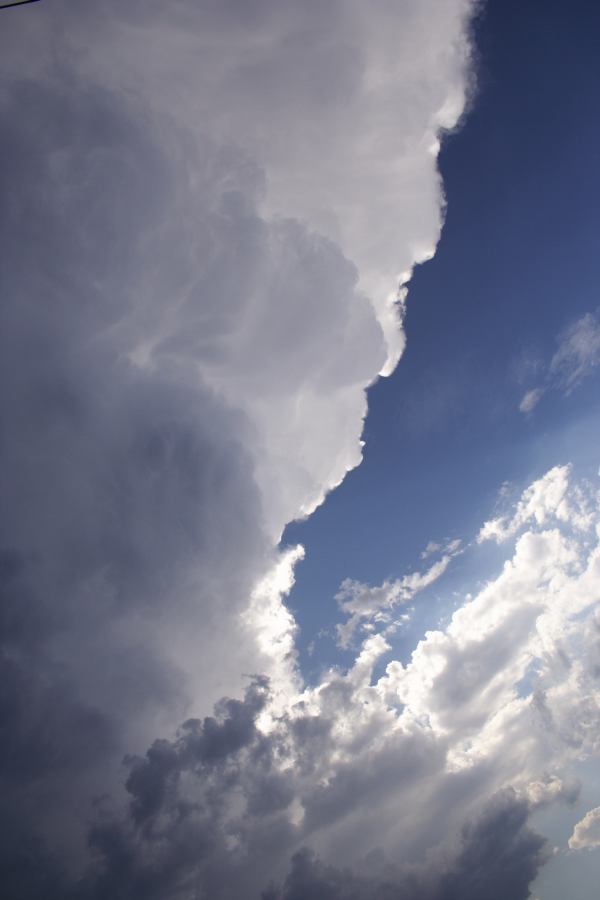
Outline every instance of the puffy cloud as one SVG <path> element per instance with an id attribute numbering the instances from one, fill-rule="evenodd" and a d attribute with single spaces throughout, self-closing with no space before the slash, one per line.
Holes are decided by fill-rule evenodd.
<path id="1" fill-rule="evenodd" d="M 469 1 L 406 3 L 400 11 L 386 0 L 378 0 L 367 9 L 359 0 L 335 0 L 322 9 L 309 2 L 267 0 L 194 3 L 183 0 L 165 10 L 162 4 L 106 2 L 70 19 L 65 52 L 95 77 L 119 90 L 142 89 L 158 109 L 168 108 L 188 125 L 205 130 L 226 143 L 238 145 L 261 162 L 268 175 L 267 207 L 273 213 L 297 217 L 338 243 L 359 268 L 361 283 L 376 307 L 388 344 L 388 371 L 403 348 L 390 298 L 395 296 L 398 280 L 406 281 L 414 264 L 432 256 L 438 238 L 441 219 L 441 191 L 435 165 L 440 129 L 453 128 L 463 112 L 468 86 L 469 43 L 465 40 L 466 22 L 474 5 Z M 56 4 L 52 15 L 67 19 L 70 4 Z"/>
<path id="2" fill-rule="evenodd" d="M 300 549 L 282 557 L 275 546 L 287 521 L 308 514 L 360 459 L 366 387 L 393 366 L 403 343 L 395 294 L 415 263 L 434 252 L 444 204 L 435 163 L 439 131 L 457 124 L 468 89 L 468 2 L 388 4 L 260 0 L 148 2 L 77 4 L 56 0 L 3 22 L 0 44 L 2 294 L 1 369 L 3 507 L 0 516 L 3 815 L 21 849 L 2 847 L 3 881 L 17 897 L 70 896 L 60 871 L 82 872 L 88 857 L 86 834 L 91 798 L 112 794 L 116 809 L 93 831 L 92 849 L 112 860 L 101 879 L 77 883 L 76 890 L 155 896 L 179 878 L 189 848 L 199 841 L 214 875 L 238 838 L 232 833 L 217 842 L 211 817 L 196 822 L 190 802 L 165 810 L 177 792 L 180 742 L 152 743 L 191 716 L 199 717 L 193 740 L 216 753 L 211 778 L 262 740 L 236 705 L 255 701 L 230 700 L 217 719 L 205 718 L 219 696 L 240 697 L 246 672 L 270 678 L 272 697 L 256 714 L 263 729 L 273 728 L 288 698 L 300 690 L 294 664 L 294 622 L 282 604 Z M 256 820 L 281 813 L 291 788 L 277 766 L 264 763 L 263 780 L 248 789 L 248 810 Z M 119 789 L 121 760 L 150 746 L 148 767 L 133 762 L 125 792 L 132 796 L 131 822 L 119 829 L 125 799 Z M 167 845 L 142 841 L 156 815 L 176 820 Z M 260 828 L 266 861 L 282 821 Z M 228 797 L 226 782 L 215 782 L 204 801 L 215 806 Z M 150 877 L 138 853 L 152 855 Z"/>
<path id="3" fill-rule="evenodd" d="M 546 519 L 527 518 L 501 571 L 456 611 L 446 629 L 427 633 L 406 666 L 393 660 L 376 680 L 372 675 L 381 655 L 392 649 L 382 633 L 370 634 L 349 671 L 330 670 L 312 687 L 299 685 L 283 707 L 263 677 L 251 681 L 242 700 L 223 699 L 212 716 L 185 721 L 174 738 L 155 740 L 145 754 L 127 759 L 128 810 L 102 805 L 90 836 L 96 860 L 77 883 L 64 888 L 78 898 L 99 898 L 119 891 L 122 897 L 192 896 L 203 891 L 217 900 L 243 895 L 281 900 L 313 896 L 357 900 L 527 897 L 531 883 L 549 855 L 543 838 L 528 825 L 530 813 L 556 802 L 574 803 L 580 787 L 569 773 L 569 763 L 599 751 L 600 697 L 597 686 L 599 635 L 596 607 L 600 558 L 598 500 L 592 487 L 575 483 L 567 471 L 565 492 L 554 494 L 554 518 L 548 499 Z M 594 516 L 585 532 L 557 510 L 571 508 L 576 521 L 575 498 L 585 491 Z M 595 818 L 595 810 L 576 827 L 570 846 L 583 846 Z M 275 580 L 282 586 L 290 582 L 285 567 Z M 519 503 L 524 504 L 533 492 L 528 487 Z"/>
<path id="4" fill-rule="evenodd" d="M 444 562 L 379 588 L 352 585 L 346 611 L 375 626 L 347 673 L 332 668 L 314 687 L 303 686 L 294 668 L 293 621 L 282 605 L 300 549 L 279 557 L 272 548 L 285 519 L 306 513 L 358 458 L 365 389 L 391 351 L 383 339 L 381 307 L 367 298 L 354 264 L 306 211 L 308 223 L 272 214 L 267 186 L 281 162 L 260 155 L 258 142 L 244 153 L 225 127 L 201 135 L 177 107 L 160 116 L 161 94 L 146 101 L 94 85 L 101 60 L 83 60 L 74 85 L 54 70 L 39 82 L 5 83 L 2 95 L 5 271 L 2 335 L 5 500 L 2 512 L 2 752 L 4 821 L 12 824 L 0 858 L 9 898 L 129 898 L 293 896 L 450 898 L 524 896 L 545 854 L 543 840 L 526 825 L 529 811 L 570 796 L 564 771 L 573 757 L 597 752 L 599 743 L 598 626 L 591 611 L 598 585 L 597 499 L 590 487 L 573 485 L 569 467 L 557 467 L 525 491 L 512 514 L 483 527 L 484 536 L 517 540 L 503 569 L 455 613 L 448 627 L 427 633 L 406 665 L 394 660 L 375 678 L 376 665 L 394 647 L 381 614 L 441 574 Z M 148 38 L 160 27 L 131 4 L 129 24 L 117 24 L 116 6 L 102 27 Z M 68 35 L 70 49 L 79 43 L 87 10 Z M 259 673 L 242 696 L 242 672 Z M 128 754 L 124 786 L 119 789 L 122 754 Z M 94 827 L 85 833 L 95 795 Z"/>
<path id="5" fill-rule="evenodd" d="M 585 815 L 575 826 L 572 834 L 568 842 L 570 849 L 592 849 L 600 846 L 600 806 L 588 811 Z"/>
<path id="6" fill-rule="evenodd" d="M 537 525 L 543 525 L 553 521 L 569 525 L 574 528 L 584 530 L 590 526 L 593 520 L 593 515 L 589 505 L 589 498 L 578 486 L 569 491 L 569 476 L 572 469 L 568 464 L 554 467 L 528 487 L 511 513 L 485 522 L 476 538 L 479 543 L 492 539 L 499 543 L 512 537 L 526 524 L 533 520 Z"/>
<path id="7" fill-rule="evenodd" d="M 464 35 L 471 2 L 407 4 L 401 14 L 383 0 L 367 9 L 358 1 L 328 4 L 327 10 L 294 0 L 220 4 L 182 0 L 165 11 L 161 4 L 106 2 L 76 12 L 62 0 L 18 21 L 3 47 L 2 64 L 8 83 L 21 71 L 22 45 L 32 50 L 30 72 L 46 82 L 52 58 L 59 57 L 74 83 L 89 80 L 145 106 L 144 119 L 178 157 L 178 192 L 171 198 L 176 217 L 149 211 L 143 221 L 153 220 L 154 260 L 139 291 L 153 290 L 158 306 L 137 325 L 129 352 L 141 365 L 186 356 L 201 357 L 202 378 L 232 405 L 244 408 L 256 430 L 256 441 L 249 442 L 268 527 L 277 537 L 288 520 L 309 513 L 361 458 L 360 434 L 366 406 L 363 390 L 383 367 L 389 372 L 403 347 L 396 296 L 399 273 L 405 282 L 414 264 L 432 255 L 439 235 L 443 199 L 435 164 L 439 129 L 454 127 L 462 112 L 468 87 L 469 45 Z M 215 255 L 201 279 L 200 245 L 209 254 L 212 231 L 196 229 L 197 210 L 210 199 L 186 188 L 197 177 L 188 150 L 199 142 L 205 153 L 207 134 L 220 149 L 213 175 L 220 191 L 245 194 L 272 223 L 265 233 L 244 219 L 244 243 L 237 247 L 236 266 Z M 229 326 L 240 316 L 238 327 L 221 335 L 218 353 L 205 336 L 200 346 L 193 336 L 200 326 L 199 305 L 215 324 L 218 309 Z M 131 144 L 127 161 L 132 167 L 141 148 Z M 129 217 L 144 207 L 129 197 Z M 350 262 L 337 258 L 332 242 L 340 247 Z M 269 246 L 266 260 L 260 253 L 261 240 Z M 306 234 L 292 217 L 309 225 Z"/>

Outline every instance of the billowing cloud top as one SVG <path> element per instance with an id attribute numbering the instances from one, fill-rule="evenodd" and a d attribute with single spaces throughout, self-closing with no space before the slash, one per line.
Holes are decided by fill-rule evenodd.
<path id="1" fill-rule="evenodd" d="M 448 627 L 428 632 L 405 664 L 387 657 L 393 607 L 444 575 L 458 544 L 420 573 L 375 588 L 348 580 L 341 592 L 343 643 L 369 624 L 353 666 L 306 687 L 294 664 L 294 621 L 283 604 L 301 548 L 280 555 L 276 545 L 286 522 L 308 514 L 360 459 L 366 387 L 400 357 L 403 287 L 414 265 L 434 253 L 444 208 L 436 161 L 440 130 L 457 124 L 470 85 L 467 0 L 389 2 L 282 0 L 67 3 L 34 3 L 3 22 L 0 52 L 2 288 L 2 672 L 2 786 L 6 840 L 0 849 L 3 882 L 11 898 L 340 898 L 523 898 L 547 850 L 527 821 L 532 809 L 575 794 L 563 771 L 575 751 L 583 755 L 597 743 L 597 704 L 592 681 L 598 642 L 591 608 L 598 576 L 597 496 L 560 466 L 526 491 L 512 515 L 483 526 L 479 540 L 515 541 L 504 570 L 455 613 Z M 570 335 L 569 366 L 581 358 L 580 332 Z"/>

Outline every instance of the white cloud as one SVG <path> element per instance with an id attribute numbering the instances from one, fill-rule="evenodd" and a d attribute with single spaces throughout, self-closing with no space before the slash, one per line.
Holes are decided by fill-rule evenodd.
<path id="1" fill-rule="evenodd" d="M 575 826 L 572 834 L 568 842 L 569 848 L 574 850 L 581 849 L 592 849 L 600 846 L 600 806 L 588 811 L 585 815 Z"/>
<path id="2" fill-rule="evenodd" d="M 367 5 L 358 0 L 319 7 L 294 0 L 253 2 L 242 16 L 237 5 L 182 2 L 175 8 L 108 1 L 77 16 L 61 1 L 37 15 L 38 29 L 61 21 L 65 32 L 60 52 L 65 65 L 74 63 L 78 78 L 87 77 L 121 94 L 133 92 L 151 106 L 155 124 L 178 154 L 176 127 L 186 129 L 188 142 L 209 137 L 216 144 L 240 148 L 247 171 L 257 165 L 265 188 L 255 187 L 261 214 L 279 219 L 271 228 L 268 257 L 249 270 L 230 271 L 229 283 L 209 286 L 227 292 L 227 327 L 233 326 L 235 309 L 241 320 L 216 353 L 206 351 L 198 360 L 204 378 L 233 405 L 243 407 L 257 429 L 255 462 L 270 527 L 278 534 L 289 519 L 308 514 L 361 458 L 360 434 L 366 407 L 363 391 L 382 368 L 390 372 L 404 344 L 395 303 L 399 272 L 407 280 L 414 264 L 432 256 L 439 236 L 444 202 L 432 147 L 441 128 L 453 128 L 463 111 L 468 84 L 469 49 L 465 23 L 473 5 L 467 0 L 404 4 L 401 14 L 385 0 Z M 190 328 L 185 305 L 170 303 L 136 335 L 135 358 L 153 358 L 158 343 L 171 338 L 172 326 Z M 176 297 L 197 288 L 193 241 L 182 236 L 187 272 L 162 273 L 160 290 Z M 335 242 L 351 263 L 335 271 L 318 233 Z M 3 50 L 3 68 L 20 67 L 22 52 L 14 36 Z M 214 172 L 223 189 L 240 190 L 240 181 L 223 166 Z M 179 219 L 194 223 L 181 179 Z M 37 36 L 33 25 L 21 23 L 31 43 Z M 290 216 L 308 225 L 312 235 L 304 235 Z M 178 230 L 172 220 L 161 225 L 163 234 Z M 186 165 L 189 186 L 195 180 L 193 165 Z M 42 51 L 37 66 L 48 65 Z"/>
<path id="3" fill-rule="evenodd" d="M 536 481 L 526 490 L 510 515 L 503 516 L 487 521 L 482 527 L 477 538 L 478 543 L 491 539 L 501 542 L 513 537 L 525 525 L 533 520 L 539 526 L 554 520 L 564 523 L 569 523 L 573 528 L 584 529 L 589 527 L 593 516 L 587 495 L 579 488 L 568 492 L 571 467 L 562 465 L 552 468 L 541 478 Z"/>
<path id="4" fill-rule="evenodd" d="M 188 796 L 219 789 L 221 817 L 210 825 L 215 835 L 235 835 L 235 852 L 228 851 L 225 883 L 212 887 L 210 865 L 201 877 L 216 898 L 233 896 L 239 882 L 258 895 L 267 865 L 275 882 L 284 880 L 289 858 L 307 846 L 319 857 L 295 861 L 284 888 L 272 897 L 323 895 L 327 885 L 353 884 L 354 897 L 373 898 L 382 882 L 421 900 L 446 897 L 450 878 L 455 897 L 508 896 L 524 900 L 538 868 L 550 855 L 542 839 L 527 828 L 528 814 L 555 802 L 573 804 L 579 788 L 568 769 L 573 762 L 600 752 L 600 694 L 597 687 L 599 635 L 596 606 L 600 581 L 599 506 L 590 486 L 575 484 L 567 469 L 565 492 L 546 491 L 545 516 L 540 522 L 532 515 L 500 572 L 456 611 L 447 628 L 426 633 L 406 666 L 393 660 L 380 678 L 372 678 L 377 661 L 392 648 L 382 632 L 368 635 L 349 671 L 329 670 L 316 685 L 301 688 L 258 734 L 250 728 L 247 714 L 264 694 L 251 693 L 244 706 L 227 706 L 232 724 L 194 724 L 167 748 L 156 747 L 135 764 L 140 773 L 129 786 L 144 822 L 145 844 L 134 848 L 133 855 L 151 847 L 157 795 L 162 820 L 176 835 L 180 771 L 196 766 L 185 786 Z M 596 842 L 596 809 L 577 825 L 569 846 L 590 846 Z M 594 515 L 585 530 L 565 510 L 575 511 L 581 490 L 586 492 Z M 228 766 L 214 771 L 193 762 L 216 752 L 229 754 Z M 525 507 L 537 489 L 533 484 L 520 499 Z M 495 858 L 503 861 L 498 872 L 490 864 Z M 195 735 L 194 756 L 187 734 Z M 259 784 L 265 801 L 256 800 Z"/>
<path id="5" fill-rule="evenodd" d="M 338 642 L 341 647 L 348 647 L 360 622 L 373 619 L 379 622 L 390 622 L 390 612 L 396 605 L 408 603 L 419 593 L 439 579 L 443 575 L 452 559 L 459 551 L 461 540 L 456 540 L 449 543 L 446 553 L 424 572 L 414 572 L 392 581 L 386 581 L 376 587 L 348 578 L 343 581 L 335 598 L 341 611 L 349 616 L 347 621 L 337 626 Z"/>

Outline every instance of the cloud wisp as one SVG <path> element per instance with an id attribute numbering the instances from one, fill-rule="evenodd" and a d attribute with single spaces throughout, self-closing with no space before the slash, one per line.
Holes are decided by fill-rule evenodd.
<path id="1" fill-rule="evenodd" d="M 446 571 L 452 559 L 461 552 L 461 541 L 457 539 L 448 543 L 442 556 L 432 564 L 423 572 L 413 572 L 398 579 L 385 581 L 380 585 L 375 587 L 353 579 L 344 579 L 335 598 L 342 613 L 348 616 L 346 621 L 336 626 L 339 647 L 348 648 L 356 631 L 362 623 L 371 628 L 374 622 L 391 622 L 393 608 L 407 604 L 418 594 L 437 581 Z M 430 543 L 424 553 L 427 557 L 437 549 L 442 549 L 437 544 Z"/>
<path id="2" fill-rule="evenodd" d="M 568 325 L 558 337 L 558 347 L 548 364 L 544 383 L 528 390 L 524 395 L 519 405 L 519 410 L 526 414 L 531 413 L 545 394 L 550 391 L 557 391 L 567 396 L 573 392 L 585 379 L 591 376 L 600 362 L 600 322 L 597 312 L 586 314 Z"/>

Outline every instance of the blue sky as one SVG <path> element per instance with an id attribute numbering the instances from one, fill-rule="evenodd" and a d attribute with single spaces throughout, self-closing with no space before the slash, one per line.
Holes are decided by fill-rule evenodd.
<path id="1" fill-rule="evenodd" d="M 402 0 L 127 0 L 43 0 L 0 12 L 0 490 L 0 883 L 6 900 L 559 900 L 594 897 L 600 850 L 600 492 L 599 7 L 585 0 Z"/>
<path id="2" fill-rule="evenodd" d="M 600 370 L 593 371 L 573 392 L 551 391 L 528 416 L 518 411 L 524 392 L 541 384 L 564 327 L 599 308 L 600 246 L 598 220 L 600 205 L 600 127 L 595 111 L 600 83 L 600 63 L 595 39 L 600 20 L 597 4 L 581 3 L 568 15 L 563 3 L 490 3 L 476 20 L 477 91 L 463 128 L 445 139 L 439 160 L 448 204 L 443 234 L 434 259 L 417 268 L 410 285 L 406 322 L 407 348 L 395 373 L 370 389 L 363 462 L 307 521 L 289 525 L 283 540 L 302 543 L 307 548 L 290 601 L 302 629 L 300 645 L 304 651 L 321 628 L 329 629 L 339 617 L 333 595 L 345 577 L 376 583 L 418 567 L 420 553 L 429 542 L 458 537 L 469 540 L 494 507 L 501 485 L 510 481 L 518 490 L 554 464 L 576 460 L 582 472 L 595 474 L 598 466 Z M 331 660 L 332 641 L 321 649 L 317 640 L 313 657 L 302 656 L 308 672 Z M 448 588 L 453 591 L 468 574 L 461 559 Z M 440 615 L 433 591 L 433 616 Z"/>

